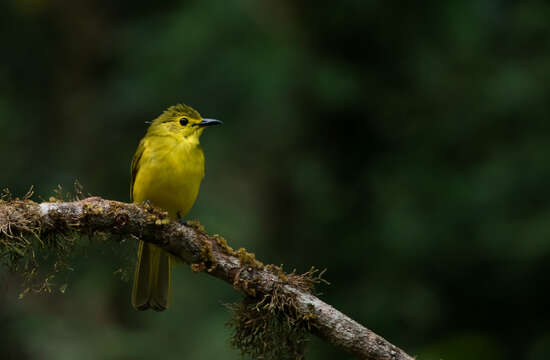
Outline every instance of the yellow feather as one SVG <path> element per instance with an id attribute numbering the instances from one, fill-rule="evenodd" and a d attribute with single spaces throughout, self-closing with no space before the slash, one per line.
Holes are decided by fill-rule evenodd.
<path id="1" fill-rule="evenodd" d="M 148 201 L 153 205 L 167 210 L 171 218 L 176 219 L 186 215 L 193 205 L 198 194 L 201 182 L 204 176 L 204 156 L 199 139 L 205 127 L 221 123 L 216 120 L 203 119 L 196 111 L 184 104 L 171 107 L 152 123 L 145 136 L 141 141 L 132 160 L 131 171 L 132 178 L 131 187 L 131 196 L 134 202 Z M 171 289 L 171 269 L 172 261 L 169 255 L 157 247 L 140 241 L 132 294 L 132 305 L 139 310 L 152 309 L 160 311 L 168 307 Z"/>

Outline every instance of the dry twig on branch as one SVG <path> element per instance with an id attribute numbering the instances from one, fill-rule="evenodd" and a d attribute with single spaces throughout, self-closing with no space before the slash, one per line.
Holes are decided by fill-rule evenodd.
<path id="1" fill-rule="evenodd" d="M 232 341 L 245 352 L 254 352 L 241 347 L 256 341 L 261 342 L 270 337 L 269 333 L 257 339 L 257 329 L 246 328 L 251 324 L 263 326 L 265 331 L 269 331 L 265 318 L 273 316 L 288 321 L 293 325 L 306 329 L 361 359 L 386 360 L 413 360 L 405 352 L 324 302 L 312 294 L 313 284 L 319 280 L 311 272 L 303 275 L 285 274 L 280 268 L 270 265 L 264 265 L 243 249 L 235 251 L 219 235 L 209 236 L 198 226 L 188 226 L 170 221 L 165 213 L 149 206 L 124 203 L 93 197 L 78 201 L 37 203 L 29 200 L 0 201 L 0 246 L 11 246 L 31 235 L 39 237 L 45 234 L 65 234 L 69 233 L 90 234 L 98 232 L 131 236 L 156 245 L 192 266 L 193 271 L 203 271 L 232 285 L 247 296 L 247 300 L 238 312 L 236 328 L 237 334 Z"/>

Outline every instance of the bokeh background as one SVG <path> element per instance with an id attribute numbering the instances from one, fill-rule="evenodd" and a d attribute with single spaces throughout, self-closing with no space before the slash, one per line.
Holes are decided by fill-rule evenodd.
<path id="1" fill-rule="evenodd" d="M 550 109 L 550 5 L 545 1 L 457 0 L 421 2 L 244 0 L 188 1 L 5 0 L 0 3 L 0 156 L 0 185 L 21 196 L 34 184 L 37 198 L 48 198 L 59 183 L 69 190 L 78 178 L 86 193 L 123 201 L 129 201 L 129 162 L 149 122 L 168 106 L 182 101 L 198 109 L 205 116 L 222 119 L 226 125 L 207 130 L 202 139 L 207 159 L 205 180 L 189 218 L 198 218 L 210 233 L 222 233 L 233 246 L 253 250 L 262 261 L 305 272 L 311 265 L 329 269 L 324 277 L 332 283 L 321 288 L 323 299 L 422 360 L 455 359 L 550 359 L 550 340 L 547 279 L 550 268 L 550 135 L 548 124 Z M 112 273 L 133 261 L 133 244 L 108 242 L 75 259 L 65 294 L 28 295 L 19 301 L 19 283 L 4 270 L 0 298 L 0 345 L 3 359 L 239 359 L 241 355 L 227 344 L 230 331 L 225 325 L 230 316 L 223 304 L 241 299 L 230 286 L 180 265 L 175 271 L 173 307 L 164 313 L 136 312 L 130 306 L 130 285 Z M 308 359 L 349 359 L 347 355 L 313 337 L 307 351 Z"/>

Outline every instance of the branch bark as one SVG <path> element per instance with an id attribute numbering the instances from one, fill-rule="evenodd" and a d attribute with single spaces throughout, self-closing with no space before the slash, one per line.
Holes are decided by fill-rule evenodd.
<path id="1" fill-rule="evenodd" d="M 93 197 L 82 200 L 70 202 L 48 202 L 38 203 L 28 200 L 19 200 L 7 202 L 0 202 L 0 237 L 12 237 L 38 230 L 42 233 L 59 233 L 74 232 L 89 234 L 98 231 L 135 237 L 158 246 L 199 270 L 233 285 L 236 289 L 249 295 L 272 295 L 275 288 L 293 297 L 298 312 L 310 318 L 316 335 L 361 359 L 378 360 L 410 360 L 414 359 L 399 348 L 321 300 L 306 290 L 288 283 L 284 278 L 255 260 L 250 254 L 233 251 L 219 236 L 209 236 L 197 228 L 170 221 L 164 213 L 149 206 L 124 203 Z"/>

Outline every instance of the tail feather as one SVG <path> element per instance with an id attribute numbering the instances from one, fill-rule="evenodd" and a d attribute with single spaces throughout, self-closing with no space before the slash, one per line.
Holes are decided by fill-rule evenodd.
<path id="1" fill-rule="evenodd" d="M 140 310 L 145 310 L 151 308 L 156 311 L 162 311 L 168 309 L 171 291 L 171 260 L 169 254 L 157 247 L 151 244 L 147 244 L 140 240 L 139 244 L 138 253 L 132 293 L 132 304 L 135 309 Z"/>

